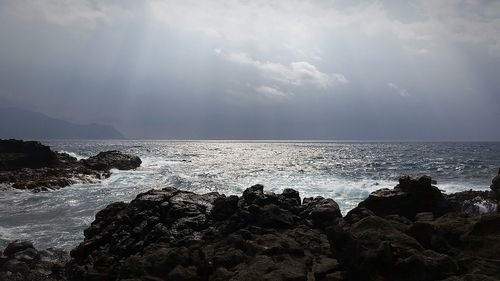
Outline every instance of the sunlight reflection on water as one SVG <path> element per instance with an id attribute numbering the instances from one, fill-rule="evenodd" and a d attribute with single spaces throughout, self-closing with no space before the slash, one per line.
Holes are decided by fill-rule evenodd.
<path id="1" fill-rule="evenodd" d="M 407 174 L 411 175 L 428 174 L 438 181 L 439 189 L 450 191 L 487 188 L 500 165 L 500 143 L 326 143 L 196 142 L 135 141 L 47 141 L 54 149 L 68 151 L 78 157 L 87 157 L 102 151 L 116 149 L 140 156 L 144 163 L 135 171 L 123 171 L 113 170 L 112 176 L 98 184 L 79 184 L 52 192 L 32 193 L 8 189 L 0 192 L 0 249 L 9 239 L 26 238 L 32 240 L 40 247 L 70 247 L 83 240 L 83 231 L 93 219 L 96 212 L 110 203 L 118 201 L 130 201 L 139 193 L 150 189 L 171 186 L 200 193 L 216 191 L 222 193 L 239 195 L 245 188 L 258 183 L 264 184 L 265 190 L 279 193 L 284 188 L 298 189 L 302 197 L 321 196 L 333 198 L 338 202 L 344 214 L 369 195 L 371 191 L 384 187 L 391 188 L 396 184 L 399 176 Z"/>

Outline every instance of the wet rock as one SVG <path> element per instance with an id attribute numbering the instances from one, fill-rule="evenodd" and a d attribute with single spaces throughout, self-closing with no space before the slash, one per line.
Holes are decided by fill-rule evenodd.
<path id="1" fill-rule="evenodd" d="M 49 147 L 35 141 L 26 141 L 9 139 L 11 140 L 0 140 L 0 171 L 7 171 L 16 170 L 22 168 L 37 168 L 53 166 L 57 165 L 59 162 L 55 152 L 51 151 Z"/>
<path id="2" fill-rule="evenodd" d="M 71 251 L 71 261 L 64 252 L 35 250 L 29 243 L 15 242 L 5 252 L 7 256 L 0 256 L 0 280 L 244 280 L 419 280 L 470 280 L 466 278 L 498 279 L 500 275 L 500 262 L 498 258 L 500 240 L 499 215 L 474 217 L 456 209 L 441 208 L 442 200 L 448 200 L 433 188 L 429 177 L 419 179 L 403 178 L 392 195 L 402 193 L 401 197 L 390 198 L 387 206 L 368 205 L 356 208 L 342 218 L 336 202 L 322 197 L 305 198 L 301 205 L 298 191 L 286 190 L 280 194 L 266 193 L 263 186 L 255 185 L 246 190 L 241 197 L 221 195 L 217 193 L 197 194 L 167 187 L 142 193 L 129 203 L 117 202 L 98 212 L 90 227 L 84 231 L 85 240 Z M 459 200 L 465 196 L 458 195 L 452 200 Z M 431 203 L 422 202 L 425 198 L 429 199 Z"/>
<path id="3" fill-rule="evenodd" d="M 384 216 L 392 214 L 397 214 L 413 220 L 416 214 L 422 212 L 432 212 L 436 217 L 444 214 L 452 210 L 449 203 L 444 197 L 437 187 L 431 185 L 432 179 L 427 176 L 423 176 L 416 178 L 406 176 L 399 179 L 399 184 L 393 189 L 382 189 L 372 192 L 368 198 L 360 203 L 357 207 L 363 207 L 369 209 L 379 216 Z"/>
<path id="4" fill-rule="evenodd" d="M 140 166 L 142 162 L 139 157 L 126 154 L 122 153 L 118 151 L 108 151 L 104 152 L 101 152 L 95 156 L 93 156 L 87 159 L 83 159 L 82 162 L 88 167 L 93 170 L 109 170 L 115 168 L 121 170 L 127 170 L 134 169 Z"/>
<path id="5" fill-rule="evenodd" d="M 30 242 L 24 241 L 15 241 L 10 243 L 4 251 L 6 255 L 5 257 L 0 257 L 0 280 L 10 281 L 19 280 L 27 281 L 36 280 L 47 280 L 51 281 L 60 280 L 66 280 L 64 269 L 65 264 L 69 259 L 68 253 L 61 250 L 51 249 L 40 251 L 34 248 Z"/>
<path id="6" fill-rule="evenodd" d="M 278 204 L 278 196 L 272 193 L 264 193 L 263 189 L 263 185 L 259 184 L 258 184 L 246 189 L 243 193 L 243 198 L 246 204 L 250 205 L 254 204 L 259 205 L 264 205 L 272 203 L 274 204 Z"/>
<path id="7" fill-rule="evenodd" d="M 8 245 L 3 252 L 3 255 L 8 256 L 12 256 L 18 252 L 20 252 L 29 249 L 34 249 L 33 245 L 31 242 L 22 240 L 16 240 L 12 242 L 8 244 Z"/>
<path id="8" fill-rule="evenodd" d="M 281 195 L 283 196 L 283 198 L 295 200 L 294 201 L 298 204 L 296 205 L 300 204 L 301 200 L 300 196 L 298 191 L 297 191 L 293 189 L 287 188 L 285 189 L 284 189 Z"/>
<path id="9" fill-rule="evenodd" d="M 470 190 L 468 191 L 458 192 L 453 194 L 445 195 L 445 199 L 450 203 L 450 207 L 456 212 L 463 213 L 473 217 L 479 217 L 485 214 L 495 213 L 497 206 L 497 200 L 495 196 L 494 192 L 486 191 L 478 191 Z"/>
<path id="10" fill-rule="evenodd" d="M 342 217 L 339 206 L 334 200 L 330 199 L 326 199 L 320 196 L 313 198 L 308 198 L 304 199 L 304 204 L 302 207 L 303 210 L 302 213 L 305 217 L 312 220 L 313 224 L 317 227 L 323 227 L 334 224 L 335 220 Z"/>
<path id="11" fill-rule="evenodd" d="M 114 168 L 121 169 L 132 169 L 136 168 L 142 163 L 138 157 L 129 155 L 116 151 L 110 151 L 101 153 L 88 159 L 78 161 L 77 159 L 65 153 L 54 152 L 47 146 L 43 145 L 38 142 L 28 142 L 17 140 L 0 140 L 0 183 L 9 183 L 13 188 L 33 191 L 37 192 L 42 191 L 47 191 L 68 186 L 78 182 L 93 183 L 110 176 L 110 169 Z"/>
<path id="12" fill-rule="evenodd" d="M 119 203 L 110 205 L 96 215 L 96 219 L 85 233 L 85 241 L 71 252 L 73 259 L 66 267 L 67 272 L 71 272 L 69 280 L 79 280 L 98 275 L 100 279 L 108 280 L 132 278 L 157 280 L 304 280 L 309 275 L 314 276 L 312 265 L 315 260 L 317 275 L 324 278 L 336 268 L 325 233 L 310 226 L 310 211 L 328 209 L 336 205 L 329 201 L 319 200 L 308 204 L 309 212 L 302 217 L 297 210 L 301 207 L 297 191 L 288 190 L 279 195 L 265 193 L 262 186 L 253 186 L 245 191 L 243 197 L 221 195 L 214 193 L 200 195 L 171 188 L 150 191 L 140 194 L 129 204 Z M 107 262 L 98 262 L 105 257 Z"/>

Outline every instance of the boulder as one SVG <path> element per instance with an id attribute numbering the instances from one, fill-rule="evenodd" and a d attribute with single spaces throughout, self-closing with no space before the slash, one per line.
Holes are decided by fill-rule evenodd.
<path id="1" fill-rule="evenodd" d="M 413 220 L 416 214 L 422 212 L 432 212 L 435 217 L 440 216 L 452 210 L 449 204 L 437 187 L 431 185 L 432 179 L 427 176 L 422 176 L 417 178 L 413 178 L 408 176 L 404 176 L 399 179 L 399 184 L 393 189 L 382 189 L 372 192 L 367 199 L 358 204 L 358 208 L 363 207 L 372 211 L 378 216 L 384 216 L 394 214 L 400 215 Z"/>
<path id="2" fill-rule="evenodd" d="M 58 165 L 58 159 L 56 153 L 51 150 L 50 147 L 43 145 L 39 142 L 33 141 L 26 141 L 9 139 L 11 140 L 0 140 L 0 171 L 10 171 L 25 168 L 38 168 Z"/>
<path id="3" fill-rule="evenodd" d="M 334 224 L 335 220 L 342 217 L 339 206 L 334 200 L 330 199 L 326 199 L 320 196 L 313 198 L 305 198 L 304 203 L 302 207 L 302 214 L 307 218 L 311 220 L 315 226 L 319 227 L 323 227 Z"/>
<path id="4" fill-rule="evenodd" d="M 40 251 L 33 247 L 32 243 L 25 241 L 21 241 L 17 240 L 10 243 L 3 252 L 6 256 L 0 256 L 0 280 L 11 281 L 25 280 L 27 281 L 36 280 L 59 281 L 66 280 L 66 276 L 64 271 L 64 267 L 69 257 L 67 252 L 55 249 L 49 249 Z"/>
<path id="5" fill-rule="evenodd" d="M 8 245 L 3 252 L 3 255 L 8 256 L 12 256 L 18 252 L 25 251 L 23 250 L 30 249 L 34 249 L 33 245 L 31 242 L 22 240 L 16 240 L 12 242 L 8 244 Z"/>
<path id="6" fill-rule="evenodd" d="M 115 168 L 121 170 L 127 170 L 134 169 L 140 166 L 142 162 L 139 157 L 126 154 L 122 153 L 118 151 L 107 151 L 105 152 L 101 152 L 98 154 L 87 159 L 80 160 L 84 163 L 84 165 L 94 170 L 109 170 Z"/>

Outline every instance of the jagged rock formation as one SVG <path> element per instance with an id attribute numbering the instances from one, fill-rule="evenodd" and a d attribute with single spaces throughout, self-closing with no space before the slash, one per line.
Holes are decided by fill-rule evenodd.
<path id="1" fill-rule="evenodd" d="M 430 280 L 500 280 L 500 214 L 493 213 L 471 216 L 463 212 L 458 200 L 471 198 L 475 193 L 443 196 L 428 177 L 415 178 L 403 177 L 395 190 L 376 191 L 343 218 L 335 201 L 321 197 L 301 199 L 297 190 L 285 189 L 281 194 L 265 193 L 262 185 L 255 185 L 244 191 L 242 196 L 228 196 L 212 193 L 200 195 L 171 188 L 150 191 L 140 194 L 130 203 L 116 202 L 97 213 L 95 220 L 85 232 L 85 240 L 71 252 L 71 260 L 65 264 L 62 274 L 59 265 L 45 272 L 48 280 L 303 280 Z M 37 261 L 19 265 L 15 254 L 30 246 L 17 242 L 14 246 L 9 245 L 0 259 L 0 276 L 7 280 L 27 280 L 39 266 Z"/>
<path id="2" fill-rule="evenodd" d="M 494 208 L 490 208 L 490 213 L 480 216 L 473 204 L 482 198 L 496 204 L 487 192 L 464 192 L 443 196 L 437 188 L 431 185 L 431 178 L 426 176 L 418 178 L 402 177 L 399 185 L 392 190 L 378 190 L 373 193 L 355 209 L 351 210 L 339 224 L 331 226 L 327 231 L 333 253 L 345 269 L 348 280 L 497 280 L 500 276 L 500 259 L 498 258 L 500 237 L 500 216 L 494 213 Z"/>
<path id="3" fill-rule="evenodd" d="M 341 217 L 338 205 L 332 200 L 319 197 L 305 199 L 301 205 L 298 192 L 288 189 L 281 194 L 264 193 L 260 184 L 246 190 L 242 197 L 221 195 L 214 193 L 200 195 L 171 188 L 150 191 L 139 195 L 130 204 L 115 203 L 98 213 L 90 228 L 85 231 L 85 241 L 70 253 L 73 259 L 68 266 L 70 280 L 100 279 L 107 280 L 134 278 L 158 278 L 164 280 L 305 280 L 310 277 L 325 281 L 328 276 L 338 274 L 338 264 L 331 254 L 326 234 L 323 229 L 326 222 L 333 223 Z"/>
<path id="4" fill-rule="evenodd" d="M 139 167 L 142 161 L 136 156 L 129 155 L 116 151 L 102 152 L 87 159 L 79 160 L 67 154 L 52 151 L 49 147 L 34 141 L 8 140 L 0 140 L 0 183 L 10 183 L 14 188 L 21 189 L 26 189 L 36 191 L 52 189 L 64 187 L 79 182 L 86 182 L 93 181 L 110 176 L 110 169 L 115 168 L 123 170 L 132 169 Z"/>

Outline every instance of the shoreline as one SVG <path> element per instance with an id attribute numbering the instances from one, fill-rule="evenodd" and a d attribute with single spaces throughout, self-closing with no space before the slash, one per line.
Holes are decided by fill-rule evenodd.
<path id="1" fill-rule="evenodd" d="M 55 249 L 39 252 L 28 242 L 15 242 L 9 245 L 0 260 L 0 277 L 9 278 L 6 268 L 27 279 L 35 277 L 47 280 L 112 280 L 124 278 L 158 280 L 494 280 L 500 276 L 500 260 L 496 260 L 500 239 L 500 213 L 479 214 L 473 207 L 475 199 L 480 198 L 496 201 L 500 175 L 494 179 L 490 192 L 473 191 L 444 195 L 433 185 L 430 177 L 402 177 L 395 189 L 379 189 L 343 217 L 335 200 L 319 197 L 302 199 L 297 191 L 287 188 L 280 194 L 265 192 L 263 185 L 255 185 L 245 190 L 241 196 L 227 196 L 216 193 L 200 194 L 168 188 L 141 193 L 129 203 L 116 202 L 99 211 L 90 227 L 84 231 L 85 239 L 68 254 Z"/>
<path id="2" fill-rule="evenodd" d="M 14 240 L 0 253 L 0 280 L 38 280 L 61 281 L 96 280 L 271 280 L 305 281 L 338 280 L 447 280 L 496 280 L 500 278 L 500 216 L 498 204 L 500 196 L 500 170 L 488 190 L 473 190 L 444 194 L 429 176 L 412 177 L 402 176 L 395 188 L 377 188 L 356 206 L 343 215 L 337 202 L 332 198 L 302 196 L 297 190 L 286 188 L 276 193 L 265 191 L 263 185 L 253 185 L 235 196 L 214 192 L 200 194 L 169 187 L 142 192 L 129 202 L 114 202 L 99 210 L 90 226 L 83 231 L 84 239 L 68 251 L 56 248 L 36 249 L 30 241 Z M 112 168 L 134 169 L 143 163 L 138 157 L 114 151 L 100 153 L 93 157 L 79 160 L 67 154 L 52 152 L 49 147 L 36 142 L 11 141 L 2 142 L 0 164 L 4 181 L 17 183 L 26 192 L 43 190 L 44 185 L 62 182 L 61 188 L 74 183 L 70 177 L 85 172 L 98 180 L 108 177 Z"/>

